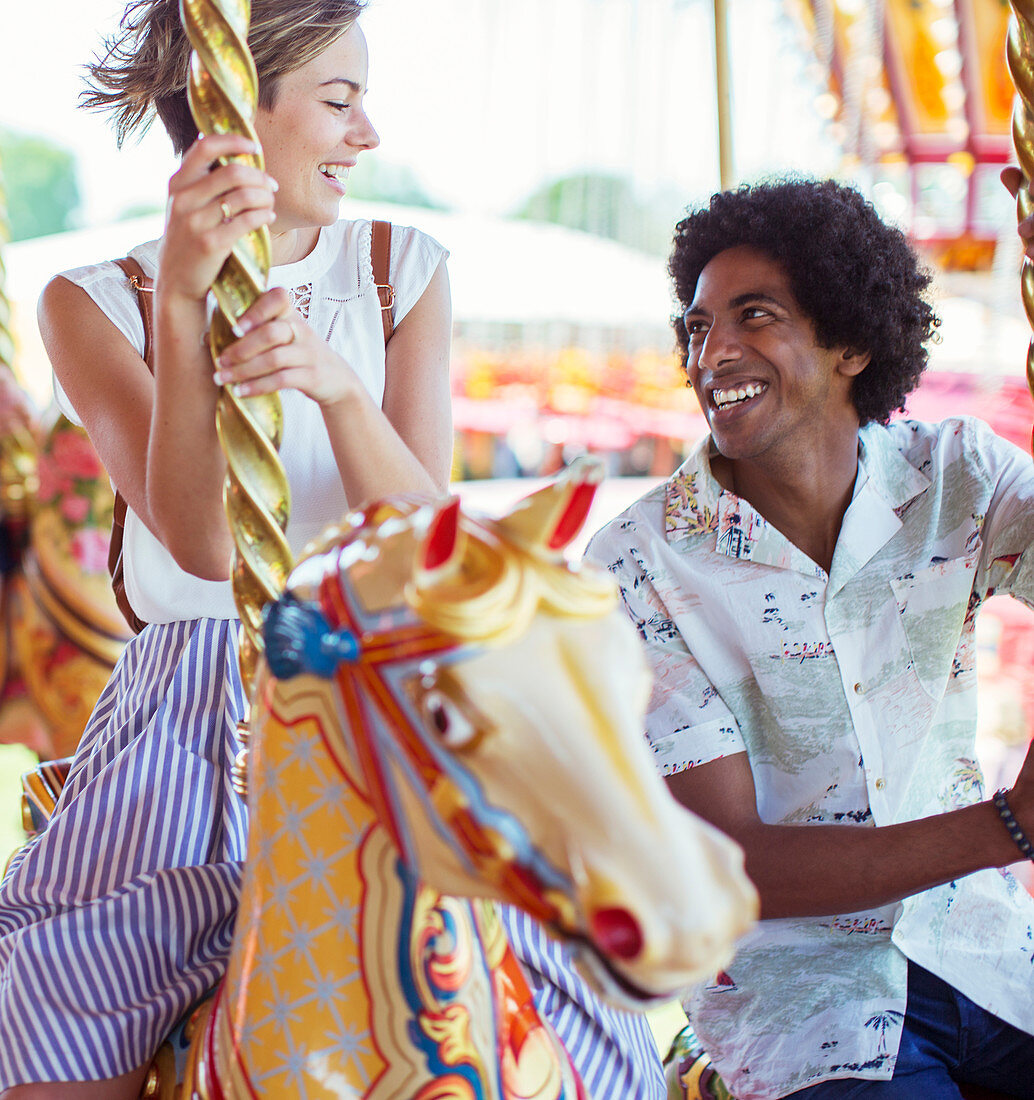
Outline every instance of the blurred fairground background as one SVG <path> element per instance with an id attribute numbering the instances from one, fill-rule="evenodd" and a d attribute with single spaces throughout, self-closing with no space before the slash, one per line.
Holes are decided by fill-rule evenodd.
<path id="1" fill-rule="evenodd" d="M 794 172 L 852 181 L 923 249 L 936 273 L 936 300 L 943 322 L 930 370 L 908 409 L 921 418 L 974 413 L 1026 449 L 1034 416 L 1022 373 L 1029 333 L 1020 302 L 1015 209 L 997 176 L 1010 157 L 1011 86 L 1003 57 L 1009 10 L 1006 0 L 441 0 L 373 0 L 363 20 L 372 53 L 368 109 L 383 141 L 352 173 L 344 216 L 375 216 L 424 228 L 449 247 L 456 321 L 452 373 L 456 435 L 454 473 L 464 492 L 489 511 L 502 506 L 583 451 L 603 454 L 613 476 L 593 519 L 598 525 L 674 467 L 707 427 L 675 366 L 666 257 L 675 221 L 721 186 Z M 0 161 L 6 181 L 12 242 L 4 249 L 21 381 L 42 410 L 51 400 L 49 368 L 35 327 L 35 302 L 45 279 L 61 269 L 118 255 L 161 232 L 165 186 L 174 165 L 169 143 L 157 130 L 119 152 L 103 119 L 76 110 L 82 66 L 117 23 L 123 0 L 53 0 L 45 5 L 6 2 L 0 15 Z M 1011 781 L 1034 723 L 1034 619 L 1022 608 L 995 599 L 981 618 L 981 751 L 990 789 Z M 0 793 L 0 850 L 17 838 L 17 797 L 10 786 Z M 0 772 L 9 781 L 28 759 L 20 749 L 0 749 Z"/>

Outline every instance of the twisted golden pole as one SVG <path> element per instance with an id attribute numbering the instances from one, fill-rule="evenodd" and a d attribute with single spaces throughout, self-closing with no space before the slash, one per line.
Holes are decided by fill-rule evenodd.
<path id="1" fill-rule="evenodd" d="M 228 464 L 224 501 L 235 548 L 232 572 L 235 603 L 242 625 L 240 664 L 244 687 L 250 698 L 258 658 L 263 650 L 261 627 L 262 608 L 281 593 L 293 561 L 285 536 L 290 504 L 288 483 L 277 452 L 282 437 L 283 417 L 279 395 L 241 398 L 224 386 L 217 402 L 217 430 Z M 192 113 L 201 134 L 239 132 L 258 144 L 253 124 L 257 105 L 258 84 L 255 66 L 246 42 L 251 0 L 180 0 L 181 19 L 193 49 L 188 91 Z M 241 239 L 224 265 L 212 289 L 219 307 L 213 319 L 209 341 L 214 359 L 234 340 L 233 324 L 264 290 L 270 264 L 270 240 L 264 227 Z M 262 168 L 262 154 L 241 158 Z"/>
<path id="2" fill-rule="evenodd" d="M 35 442 L 30 431 L 24 428 L 15 428 L 0 440 L 0 512 L 13 520 L 20 521 L 27 520 L 32 507 L 38 485 Z M 7 280 L 4 256 L 10 237 L 8 209 L 2 162 L 0 162 L 0 371 L 7 371 L 14 378 L 15 346 L 13 335 L 12 308 L 6 290 Z"/>
<path id="3" fill-rule="evenodd" d="M 722 191 L 729 190 L 734 184 L 733 163 L 733 142 L 729 42 L 728 15 L 727 0 L 714 0 L 713 9 L 718 142 L 720 187 Z"/>
<path id="4" fill-rule="evenodd" d="M 1034 212 L 1034 205 L 1029 192 L 1030 181 L 1034 179 L 1034 0 L 1010 0 L 1013 12 L 1007 39 L 1007 58 L 1009 70 L 1017 92 L 1012 117 L 1012 133 L 1015 152 L 1024 177 L 1017 194 L 1017 217 L 1020 222 Z M 1030 325 L 1034 329 L 1034 262 L 1025 257 L 1021 271 L 1021 291 L 1024 308 Z M 1034 338 L 1028 346 L 1026 365 L 1026 376 L 1029 389 L 1034 397 Z"/>

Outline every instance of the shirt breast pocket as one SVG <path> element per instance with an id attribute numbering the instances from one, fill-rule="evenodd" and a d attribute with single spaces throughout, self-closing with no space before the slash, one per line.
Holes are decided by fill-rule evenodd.
<path id="1" fill-rule="evenodd" d="M 943 695 L 948 678 L 972 670 L 970 639 L 966 635 L 965 625 L 974 583 L 977 554 L 938 562 L 924 569 L 890 580 L 916 674 L 926 692 L 936 701 Z"/>

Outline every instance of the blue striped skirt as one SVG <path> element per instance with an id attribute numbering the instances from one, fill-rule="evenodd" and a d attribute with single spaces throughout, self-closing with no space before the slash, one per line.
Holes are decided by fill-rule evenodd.
<path id="1" fill-rule="evenodd" d="M 235 727 L 244 705 L 236 658 L 236 622 L 206 619 L 150 626 L 127 646 L 89 721 L 55 814 L 45 832 L 17 857 L 0 887 L 0 1089 L 33 1082 L 98 1080 L 118 1076 L 144 1065 L 179 1018 L 223 976 L 230 947 L 246 842 L 246 809 L 230 785 L 230 768 L 238 748 Z M 657 1052 L 645 1019 L 603 1006 L 571 968 L 563 951 L 521 912 L 505 911 L 504 919 L 540 1006 L 567 1045 L 593 1100 L 663 1100 L 665 1089 Z"/>
<path id="2" fill-rule="evenodd" d="M 567 1048 L 592 1100 L 666 1100 L 667 1091 L 658 1049 L 645 1016 L 622 1011 L 600 1001 L 574 969 L 567 949 L 546 935 L 541 926 L 523 911 L 503 906 L 502 921 L 516 955 L 521 961 L 541 1014 L 548 1019 Z"/>

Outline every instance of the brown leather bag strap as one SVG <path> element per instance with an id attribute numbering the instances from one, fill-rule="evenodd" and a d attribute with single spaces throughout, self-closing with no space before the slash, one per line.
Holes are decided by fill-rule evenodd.
<path id="1" fill-rule="evenodd" d="M 143 358 L 152 374 L 154 370 L 153 361 L 153 306 L 154 288 L 153 281 L 147 277 L 139 263 L 130 256 L 114 261 L 123 270 L 135 290 L 144 327 L 144 349 Z"/>
<path id="2" fill-rule="evenodd" d="M 123 552 L 124 529 L 127 506 L 121 494 L 116 489 L 113 512 L 113 525 L 109 544 L 108 567 L 117 604 L 127 623 L 135 633 L 140 633 L 147 624 L 140 619 L 131 607 L 125 587 Z M 138 303 L 144 327 L 144 359 L 149 369 L 153 375 L 153 281 L 148 278 L 137 261 L 129 256 L 114 261 L 123 271 L 136 291 Z"/>
<path id="3" fill-rule="evenodd" d="M 373 274 L 380 303 L 385 346 L 392 335 L 394 325 L 392 312 L 395 298 L 395 292 L 390 280 L 391 223 L 383 221 L 372 221 L 372 229 L 371 250 Z"/>

